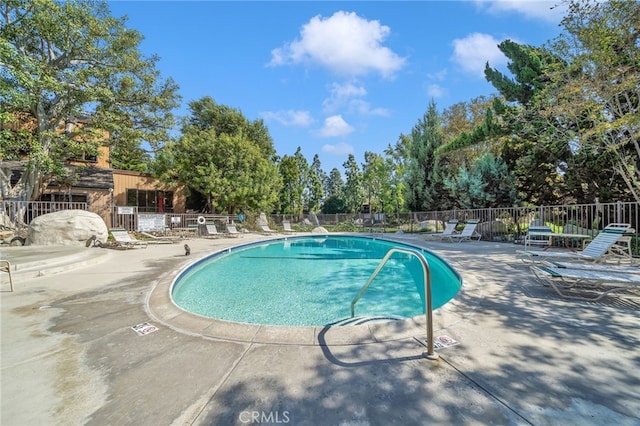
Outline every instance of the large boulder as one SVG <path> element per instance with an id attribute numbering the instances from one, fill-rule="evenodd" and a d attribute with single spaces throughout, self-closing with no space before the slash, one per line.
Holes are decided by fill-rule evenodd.
<path id="1" fill-rule="evenodd" d="M 63 210 L 56 212 L 50 213 L 39 216 L 33 219 L 29 225 L 26 245 L 85 245 L 89 239 L 95 236 L 97 241 L 106 242 L 108 235 L 108 229 L 103 219 L 98 215 L 94 213 L 82 210 Z"/>

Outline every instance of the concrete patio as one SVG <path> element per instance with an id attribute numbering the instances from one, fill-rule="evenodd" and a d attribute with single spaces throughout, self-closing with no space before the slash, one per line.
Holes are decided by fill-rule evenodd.
<path id="1" fill-rule="evenodd" d="M 9 426 L 36 425 L 233 425 L 256 424 L 327 425 L 604 425 L 640 425 L 640 301 L 610 297 L 595 303 L 561 299 L 549 288 L 541 286 L 513 255 L 520 246 L 507 243 L 472 242 L 456 243 L 427 242 L 417 236 L 386 235 L 429 248 L 453 265 L 464 279 L 463 289 L 454 300 L 434 313 L 435 337 L 447 336 L 459 343 L 439 350 L 436 362 L 423 358 L 425 333 L 423 317 L 392 323 L 329 328 L 265 327 L 206 320 L 171 310 L 166 290 L 177 271 L 197 259 L 225 247 L 270 237 L 249 234 L 239 239 L 189 239 L 192 255 L 185 258 L 182 244 L 150 245 L 147 249 L 119 250 L 77 247 L 50 248 L 24 247 L 0 249 L 0 257 L 19 267 L 14 275 L 15 291 L 10 293 L 7 274 L 1 273 L 1 353 L 0 424 Z M 158 330 L 139 336 L 131 327 L 147 322 Z"/>

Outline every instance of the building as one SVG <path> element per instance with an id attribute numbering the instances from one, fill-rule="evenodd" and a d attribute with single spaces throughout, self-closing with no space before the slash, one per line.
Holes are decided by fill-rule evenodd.
<path id="1" fill-rule="evenodd" d="M 113 227 L 117 207 L 135 207 L 139 213 L 184 213 L 186 202 L 186 188 L 171 188 L 146 173 L 115 169 L 111 168 L 110 150 L 108 146 L 100 146 L 97 153 L 84 153 L 81 157 L 70 160 L 65 167 L 68 171 L 67 178 L 50 183 L 39 197 L 37 201 L 52 202 L 86 203 L 88 210 L 101 216 L 109 228 Z M 15 184 L 24 170 L 26 161 L 4 161 L 3 168 L 11 168 L 11 185 Z M 88 123 L 88 119 L 76 119 L 67 122 L 61 132 L 72 133 L 74 126 Z M 46 209 L 45 203 L 38 208 Z M 31 217 L 36 215 L 40 212 L 32 212 Z"/>

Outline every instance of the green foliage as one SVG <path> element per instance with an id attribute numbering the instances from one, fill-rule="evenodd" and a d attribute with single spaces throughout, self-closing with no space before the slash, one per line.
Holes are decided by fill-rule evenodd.
<path id="1" fill-rule="evenodd" d="M 326 196 L 322 208 L 322 213 L 330 214 L 333 213 L 342 213 L 348 211 L 344 197 L 345 185 L 340 172 L 337 168 L 333 168 L 330 172 L 326 182 Z"/>
<path id="2" fill-rule="evenodd" d="M 154 165 L 156 173 L 169 185 L 184 185 L 204 195 L 207 201 L 207 209 L 214 212 L 223 211 L 227 213 L 273 211 L 276 205 L 281 182 L 277 167 L 271 156 L 273 149 L 269 147 L 270 135 L 249 131 L 256 128 L 255 122 L 250 122 L 234 109 L 217 105 L 212 98 L 207 97 L 190 104 L 192 114 L 183 124 L 182 135 L 178 141 L 167 146 L 159 155 Z M 247 135 L 252 135 L 259 140 L 252 139 Z"/>
<path id="3" fill-rule="evenodd" d="M 513 206 L 516 200 L 515 179 L 510 174 L 504 161 L 490 154 L 486 154 L 478 159 L 471 168 L 461 167 L 456 177 L 446 180 L 445 184 L 457 201 L 460 207 L 468 209 L 508 206 Z"/>
<path id="4" fill-rule="evenodd" d="M 317 154 L 316 154 L 308 171 L 308 179 L 307 183 L 308 195 L 308 202 L 307 209 L 310 211 L 317 212 L 321 211 L 322 204 L 325 196 L 325 189 L 328 177 L 321 167 L 321 163 Z"/>
<path id="5" fill-rule="evenodd" d="M 345 206 L 348 213 L 355 213 L 359 212 L 365 199 L 365 195 L 363 189 L 362 173 L 357 163 L 353 154 L 349 154 L 348 159 L 343 165 L 345 169 L 346 181 L 344 188 L 343 197 Z"/>
<path id="6" fill-rule="evenodd" d="M 279 203 L 280 203 L 279 212 L 282 214 L 300 214 L 303 210 L 302 199 L 302 195 L 304 188 L 301 184 L 302 180 L 302 172 L 295 157 L 284 155 L 280 161 L 278 168 L 282 183 L 280 190 Z"/>
<path id="7" fill-rule="evenodd" d="M 170 110 L 177 106 L 177 86 L 170 80 L 161 80 L 155 65 L 157 57 L 143 57 L 138 49 L 143 35 L 125 27 L 126 19 L 111 17 L 106 1 L 11 0 L 0 3 L 0 64 L 0 98 L 3 122 L 9 116 L 18 117 L 23 126 L 30 129 L 28 134 L 19 132 L 9 139 L 26 141 L 29 148 L 25 150 L 29 157 L 28 173 L 23 174 L 15 192 L 8 196 L 34 199 L 62 169 L 62 163 L 78 154 L 72 149 L 64 149 L 77 142 L 86 141 L 119 144 L 125 141 L 133 147 L 144 141 L 154 145 L 168 141 L 168 131 L 174 123 Z M 68 134 L 60 132 L 60 128 L 70 117 L 83 118 L 89 112 L 90 117 Z M 106 134 L 110 134 L 111 140 L 103 140 Z M 13 156 L 21 154 L 13 149 Z"/>
<path id="8" fill-rule="evenodd" d="M 409 209 L 414 211 L 435 210 L 446 208 L 450 205 L 444 186 L 444 176 L 445 178 L 443 159 L 436 155 L 436 151 L 443 143 L 441 120 L 436 108 L 435 102 L 431 101 L 427 111 L 414 127 L 410 136 L 409 155 L 406 178 L 406 202 Z"/>
<path id="9" fill-rule="evenodd" d="M 325 199 L 322 209 L 322 214 L 330 214 L 343 213 L 347 211 L 347 207 L 343 198 L 336 195 L 331 195 Z"/>
<path id="10" fill-rule="evenodd" d="M 371 212 L 378 212 L 389 213 L 393 205 L 391 197 L 391 165 L 390 161 L 386 161 L 381 155 L 371 152 L 365 152 L 365 162 L 363 165 L 362 181 L 366 201 L 370 206 Z"/>
<path id="11" fill-rule="evenodd" d="M 640 33 L 637 26 L 640 21 L 640 2 L 614 0 L 606 2 L 588 1 L 571 1 L 568 15 L 562 20 L 565 30 L 552 46 L 568 65 L 554 68 L 549 76 L 553 82 L 540 97 L 540 108 L 556 138 L 562 138 L 571 141 L 574 162 L 569 164 L 573 188 L 579 188 L 590 197 L 598 196 L 601 200 L 622 199 L 633 199 L 640 201 L 640 87 Z M 615 171 L 615 175 L 602 173 L 603 169 Z"/>
<path id="12" fill-rule="evenodd" d="M 143 149 L 142 147 L 125 143 L 121 143 L 116 145 L 111 149 L 110 154 L 111 166 L 115 169 L 128 170 L 142 172 L 149 172 L 152 159 L 150 154 Z"/>

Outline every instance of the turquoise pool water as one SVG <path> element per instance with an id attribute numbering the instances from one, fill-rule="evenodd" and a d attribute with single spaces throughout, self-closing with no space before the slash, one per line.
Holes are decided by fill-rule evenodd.
<path id="1" fill-rule="evenodd" d="M 176 305 L 185 310 L 203 316 L 231 321 L 258 324 L 300 326 L 323 326 L 349 318 L 351 301 L 367 281 L 389 249 L 399 247 L 419 249 L 430 265 L 434 310 L 453 298 L 461 288 L 461 280 L 457 273 L 442 259 L 425 249 L 373 238 L 331 235 L 318 237 L 294 237 L 240 246 L 212 255 L 190 266 L 177 277 L 172 287 L 172 297 Z M 355 306 L 355 316 L 360 317 L 406 318 L 424 314 L 424 291 L 423 272 L 420 262 L 416 257 L 402 253 L 395 253 Z"/>

